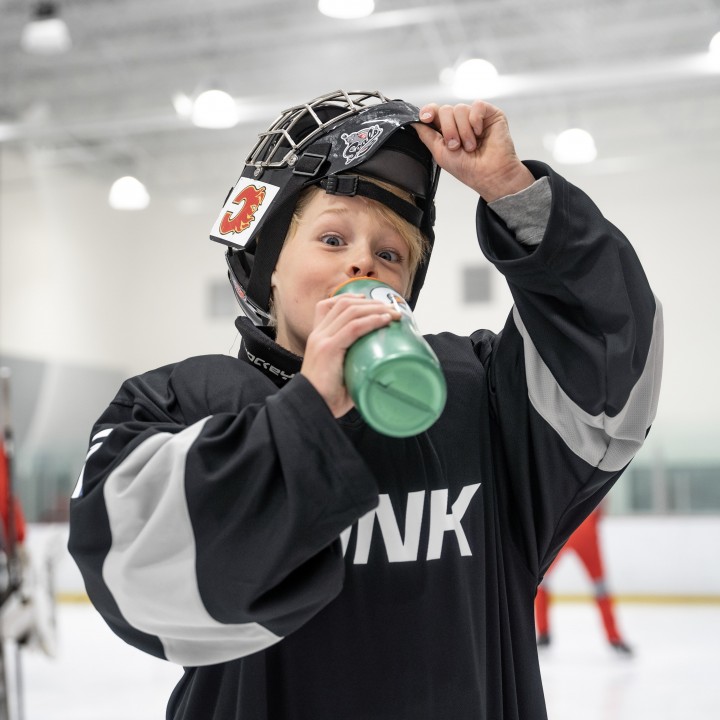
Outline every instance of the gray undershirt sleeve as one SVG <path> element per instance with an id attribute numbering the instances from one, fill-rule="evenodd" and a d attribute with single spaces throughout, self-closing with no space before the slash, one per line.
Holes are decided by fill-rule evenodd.
<path id="1" fill-rule="evenodd" d="M 552 194 L 548 177 L 542 177 L 534 182 L 531 186 L 517 193 L 500 198 L 487 205 L 503 220 L 509 229 L 513 232 L 520 243 L 529 246 L 535 246 L 540 243 L 544 235 L 549 218 L 551 208 Z"/>

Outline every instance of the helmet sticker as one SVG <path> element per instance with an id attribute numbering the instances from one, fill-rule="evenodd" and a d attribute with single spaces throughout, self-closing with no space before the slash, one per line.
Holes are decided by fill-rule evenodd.
<path id="1" fill-rule="evenodd" d="M 343 133 L 340 138 L 347 144 L 342 154 L 346 161 L 346 165 L 367 153 L 377 142 L 383 132 L 383 128 L 376 124 L 368 128 L 358 130 L 351 133 Z"/>
<path id="2" fill-rule="evenodd" d="M 267 210 L 280 189 L 276 186 L 268 183 L 259 183 L 251 178 L 241 177 L 229 195 L 211 231 L 212 236 L 237 246 L 243 246 L 252 234 L 251 228 L 256 224 Z"/>

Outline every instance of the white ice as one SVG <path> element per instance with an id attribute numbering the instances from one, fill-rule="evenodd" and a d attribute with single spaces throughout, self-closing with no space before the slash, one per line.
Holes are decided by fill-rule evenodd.
<path id="1" fill-rule="evenodd" d="M 558 603 L 552 609 L 553 644 L 541 653 L 541 665 L 550 720 L 714 720 L 720 717 L 720 605 L 655 605 L 623 604 L 617 606 L 619 626 L 635 650 L 634 658 L 619 657 L 606 646 L 596 610 L 590 603 Z M 21 652 L 25 697 L 25 720 L 164 720 L 166 699 L 181 674 L 181 669 L 135 650 L 114 636 L 89 604 L 60 604 L 58 608 L 59 652 L 54 660 L 30 649 Z"/>

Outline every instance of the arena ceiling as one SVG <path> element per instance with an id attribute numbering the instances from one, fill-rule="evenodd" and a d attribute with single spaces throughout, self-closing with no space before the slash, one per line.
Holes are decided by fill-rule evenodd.
<path id="1" fill-rule="evenodd" d="M 376 0 L 374 14 L 362 20 L 337 20 L 320 15 L 313 0 L 58 0 L 59 11 L 69 28 L 73 44 L 67 53 L 49 56 L 28 54 L 20 47 L 20 37 L 34 5 L 28 0 L 0 0 L 0 152 L 37 163 L 108 177 L 127 166 L 142 167 L 159 187 L 197 187 L 231 164 L 237 168 L 252 136 L 270 122 L 281 108 L 338 88 L 374 90 L 415 102 L 458 102 L 446 80 L 457 61 L 474 55 L 492 61 L 501 79 L 487 97 L 504 109 L 527 139 L 528 153 L 542 153 L 541 137 L 570 125 L 583 125 L 594 133 L 605 166 L 663 148 L 669 158 L 720 153 L 720 60 L 712 61 L 707 45 L 720 28 L 720 0 Z M 191 97 L 214 84 L 233 94 L 240 110 L 240 124 L 228 130 L 198 129 L 174 111 L 172 97 L 180 92 Z"/>

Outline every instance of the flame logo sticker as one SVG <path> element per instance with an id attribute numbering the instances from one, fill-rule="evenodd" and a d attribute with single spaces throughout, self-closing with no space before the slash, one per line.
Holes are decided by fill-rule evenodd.
<path id="1" fill-rule="evenodd" d="M 243 233 L 255 220 L 255 214 L 263 203 L 266 195 L 266 188 L 250 184 L 236 194 L 229 205 L 238 207 L 226 211 L 219 222 L 219 231 L 221 235 Z"/>

